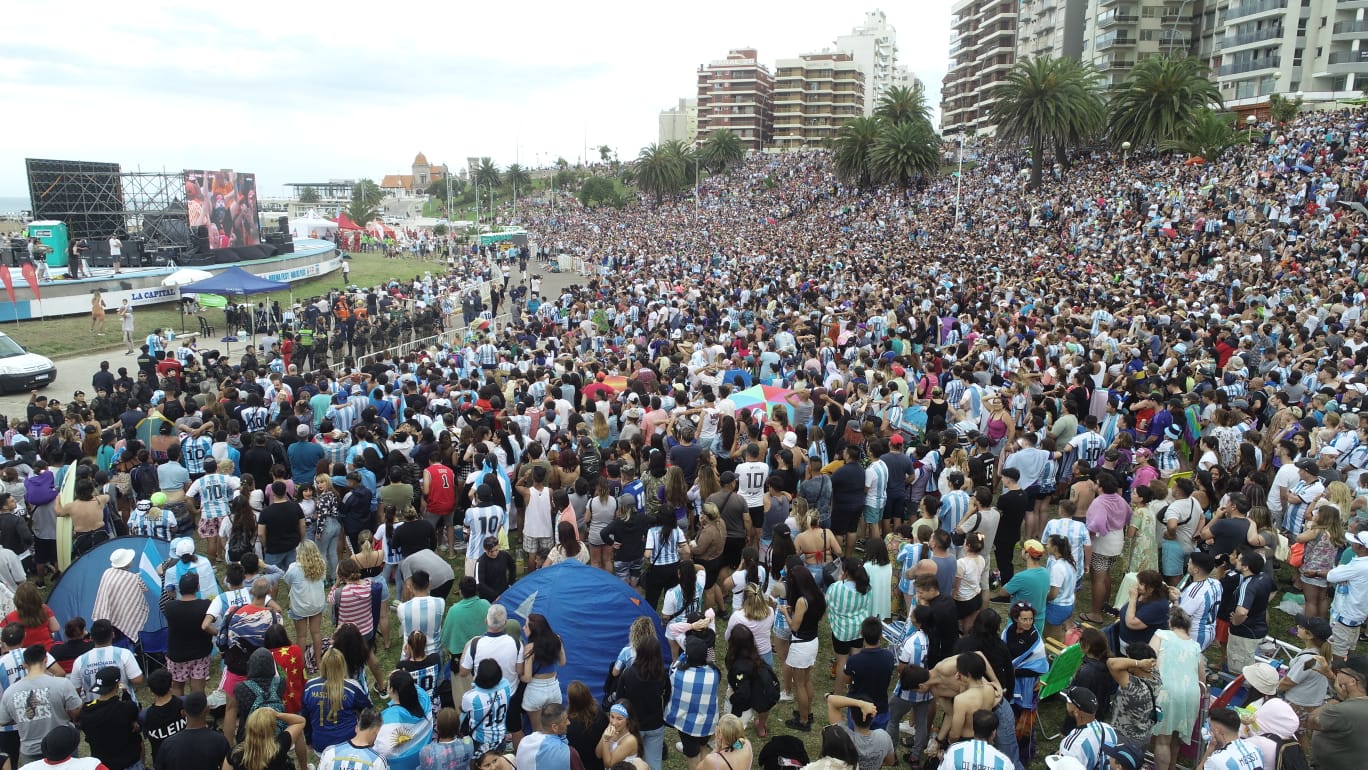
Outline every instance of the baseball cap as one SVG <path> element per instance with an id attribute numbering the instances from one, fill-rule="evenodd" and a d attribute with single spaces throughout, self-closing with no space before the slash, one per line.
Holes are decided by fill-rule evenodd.
<path id="1" fill-rule="evenodd" d="M 731 471 L 725 471 L 720 475 L 719 480 L 720 484 L 724 485 L 730 484 L 736 481 L 737 477 L 735 473 Z"/>
<path id="2" fill-rule="evenodd" d="M 1356 544 L 1361 547 L 1368 548 L 1368 531 L 1358 533 L 1347 533 L 1345 536 L 1346 540 L 1352 544 Z"/>
<path id="3" fill-rule="evenodd" d="M 59 725 L 48 732 L 41 741 L 41 753 L 44 759 L 50 762 L 60 762 L 73 756 L 78 748 L 80 740 L 80 734 L 74 726 L 68 725 Z"/>
<path id="4" fill-rule="evenodd" d="M 1332 456 L 1336 457 L 1340 455 L 1340 451 L 1332 445 L 1326 445 L 1320 450 L 1319 454 L 1323 456 Z"/>
<path id="5" fill-rule="evenodd" d="M 1312 475 L 1316 475 L 1319 473 L 1319 469 L 1314 461 L 1310 460 L 1304 460 L 1297 463 L 1297 468 L 1300 470 Z"/>
<path id="6" fill-rule="evenodd" d="M 1295 619 L 1298 626 L 1307 631 L 1315 638 L 1323 640 L 1328 640 L 1331 636 L 1331 627 L 1329 621 L 1324 618 L 1316 616 L 1309 616 L 1304 613 L 1298 613 Z"/>
<path id="7" fill-rule="evenodd" d="M 1165 437 L 1171 440 L 1177 440 L 1182 438 L 1183 432 L 1182 428 L 1176 425 L 1171 425 L 1165 429 Z"/>
<path id="8" fill-rule="evenodd" d="M 193 540 L 189 538 L 181 538 L 176 541 L 174 548 L 174 552 L 176 556 L 184 556 L 194 554 L 195 548 Z"/>
<path id="9" fill-rule="evenodd" d="M 903 435 L 895 433 L 889 437 L 889 442 L 890 446 L 901 446 L 904 444 L 904 440 Z"/>
<path id="10" fill-rule="evenodd" d="M 91 688 L 91 692 L 97 695 L 104 695 L 112 692 L 120 686 L 121 680 L 121 669 L 116 666 L 103 666 L 96 674 L 94 683 Z"/>
<path id="11" fill-rule="evenodd" d="M 1066 701 L 1081 711 L 1088 714 L 1096 714 L 1098 707 L 1097 698 L 1091 690 L 1080 686 L 1074 686 L 1065 690 L 1062 694 Z"/>
<path id="12" fill-rule="evenodd" d="M 1105 756 L 1115 760 L 1120 766 L 1122 770 L 1138 770 L 1144 765 L 1145 751 L 1126 740 L 1113 745 L 1103 745 L 1102 752 Z"/>
<path id="13" fill-rule="evenodd" d="M 1355 672 L 1368 681 L 1368 656 L 1360 655 L 1350 655 L 1343 661 L 1332 663 L 1332 669 L 1337 671 L 1343 669 L 1348 669 Z"/>
<path id="14" fill-rule="evenodd" d="M 1023 552 L 1030 555 L 1041 556 L 1045 554 L 1045 547 L 1040 541 L 1033 539 L 1028 539 L 1023 544 Z"/>

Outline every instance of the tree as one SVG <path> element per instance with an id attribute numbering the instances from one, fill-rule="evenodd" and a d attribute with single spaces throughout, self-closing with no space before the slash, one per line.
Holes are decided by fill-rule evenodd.
<path id="1" fill-rule="evenodd" d="M 1285 124 L 1295 119 L 1303 104 L 1303 100 L 1300 96 L 1294 100 L 1290 100 L 1277 93 L 1270 95 L 1269 108 L 1272 120 L 1280 124 Z"/>
<path id="2" fill-rule="evenodd" d="M 702 161 L 712 172 L 722 173 L 744 160 L 746 152 L 746 148 L 737 135 L 727 129 L 721 129 L 710 134 L 698 151 Z"/>
<path id="3" fill-rule="evenodd" d="M 896 86 L 887 90 L 878 100 L 874 114 L 890 123 L 899 123 L 920 121 L 930 125 L 930 110 L 927 104 L 924 86 L 918 80 L 913 87 Z"/>
<path id="4" fill-rule="evenodd" d="M 501 175 L 498 168 L 493 162 L 491 158 L 486 156 L 481 158 L 474 175 L 474 179 L 477 187 L 498 187 L 501 183 Z"/>
<path id="5" fill-rule="evenodd" d="M 352 190 L 352 200 L 371 208 L 377 208 L 384 198 L 384 193 L 374 181 L 366 177 L 354 183 Z"/>
<path id="6" fill-rule="evenodd" d="M 515 196 L 521 191 L 531 187 L 531 177 L 528 171 L 519 164 L 514 163 L 507 168 L 504 174 L 504 181 L 514 190 Z"/>
<path id="7" fill-rule="evenodd" d="M 582 205 L 588 207 L 611 202 L 617 192 L 616 186 L 611 178 L 595 176 L 586 179 L 580 190 L 579 199 Z"/>
<path id="8" fill-rule="evenodd" d="M 636 169 L 635 176 L 637 185 L 642 191 L 655 196 L 656 202 L 660 203 L 667 194 L 672 195 L 684 186 L 687 178 L 681 153 L 674 150 L 670 145 L 680 143 L 672 142 L 665 145 L 651 144 L 641 150 L 636 160 Z"/>
<path id="9" fill-rule="evenodd" d="M 377 207 L 369 204 L 358 198 L 354 197 L 349 203 L 346 210 L 348 217 L 357 224 L 363 226 L 376 218 L 379 212 Z"/>
<path id="10" fill-rule="evenodd" d="M 579 173 L 566 168 L 556 172 L 553 178 L 553 185 L 559 190 L 564 190 L 575 184 L 579 181 Z"/>
<path id="11" fill-rule="evenodd" d="M 320 201 L 321 197 L 316 188 L 310 186 L 306 186 L 299 191 L 299 202 L 305 204 L 314 204 Z"/>
<path id="12" fill-rule="evenodd" d="M 695 148 L 679 140 L 672 140 L 665 143 L 662 147 L 676 162 L 682 171 L 681 187 L 696 184 L 698 168 L 701 159 Z"/>
<path id="13" fill-rule="evenodd" d="M 569 167 L 569 163 L 564 157 L 558 156 L 555 162 L 556 167 L 561 170 L 565 170 Z"/>
<path id="14" fill-rule="evenodd" d="M 1031 189 L 1037 188 L 1041 182 L 1046 148 L 1054 149 L 1058 157 L 1065 146 L 1078 143 L 1103 127 L 1105 113 L 1098 86 L 1097 74 L 1091 67 L 1066 59 L 1043 56 L 1019 61 L 996 89 L 990 119 L 1004 139 L 1027 142 L 1031 157 Z"/>
<path id="15" fill-rule="evenodd" d="M 607 163 L 611 158 L 612 154 L 612 150 L 608 145 L 604 144 L 599 146 L 597 149 L 600 156 L 601 162 Z"/>
<path id="16" fill-rule="evenodd" d="M 448 231 L 448 225 L 440 223 L 433 227 L 433 235 L 439 237 L 447 235 Z"/>
<path id="17" fill-rule="evenodd" d="M 1185 135 L 1196 117 L 1205 109 L 1221 107 L 1223 103 L 1217 86 L 1210 76 L 1210 69 L 1195 57 L 1156 56 L 1140 60 L 1111 96 L 1110 137 L 1114 143 L 1129 141 L 1136 148 L 1161 145 L 1165 142 L 1180 139 Z"/>
<path id="18" fill-rule="evenodd" d="M 834 160 L 837 173 L 844 179 L 855 182 L 858 187 L 867 187 L 871 180 L 869 164 L 869 154 L 877 141 L 884 122 L 880 117 L 857 117 L 846 122 L 838 131 L 835 139 Z"/>
<path id="19" fill-rule="evenodd" d="M 868 162 L 870 177 L 877 182 L 895 184 L 906 189 L 916 177 L 932 174 L 940 165 L 939 138 L 932 129 L 929 122 L 916 120 L 899 123 L 884 123 L 881 127 L 876 141 L 869 151 Z"/>
<path id="20" fill-rule="evenodd" d="M 1218 113 L 1209 109 L 1204 109 L 1193 118 L 1184 136 L 1176 140 L 1169 140 L 1159 145 L 1160 149 L 1182 152 L 1191 156 L 1201 157 L 1208 161 L 1215 161 L 1226 149 L 1241 143 L 1242 139 L 1234 122 L 1234 117 L 1229 113 Z"/>

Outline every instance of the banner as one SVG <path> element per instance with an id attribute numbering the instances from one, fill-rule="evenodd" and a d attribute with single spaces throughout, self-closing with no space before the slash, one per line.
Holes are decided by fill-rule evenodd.
<path id="1" fill-rule="evenodd" d="M 16 297 L 13 284 L 12 275 L 7 267 L 0 266 L 0 283 L 3 283 L 5 289 L 9 297 L 11 304 L 17 304 Z"/>
<path id="2" fill-rule="evenodd" d="M 21 271 L 23 276 L 36 299 L 41 300 L 35 264 L 31 262 L 25 262 L 22 266 Z M 10 285 L 10 281 L 6 280 L 7 287 Z M 11 297 L 13 297 L 12 290 L 11 291 Z M 8 274 L 8 270 L 4 271 Z"/>

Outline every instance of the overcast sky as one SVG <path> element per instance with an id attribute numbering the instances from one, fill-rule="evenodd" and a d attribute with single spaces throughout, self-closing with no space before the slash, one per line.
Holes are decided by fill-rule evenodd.
<path id="1" fill-rule="evenodd" d="M 829 47 L 877 7 L 824 2 L 759 3 L 712 0 L 657 5 L 638 1 L 445 3 L 392 0 L 364 4 L 277 2 L 179 3 L 9 0 L 5 16 L 12 33 L 0 47 L 0 102 L 8 107 L 0 150 L 0 196 L 27 195 L 24 157 L 119 162 L 126 169 L 232 168 L 256 173 L 265 195 L 281 194 L 286 183 L 406 173 L 416 151 L 457 168 L 469 156 L 491 156 L 501 165 L 579 159 L 585 144 L 613 146 L 624 160 L 657 139 L 658 112 L 695 93 L 696 68 L 733 48 L 756 47 L 763 62 Z M 926 83 L 935 107 L 946 66 L 951 0 L 918 0 L 882 6 L 897 31 L 901 61 Z"/>

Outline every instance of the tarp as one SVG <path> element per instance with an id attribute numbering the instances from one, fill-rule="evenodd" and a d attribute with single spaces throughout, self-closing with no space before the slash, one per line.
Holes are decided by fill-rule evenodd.
<path id="1" fill-rule="evenodd" d="M 167 646 L 167 625 L 159 603 L 161 589 L 156 567 L 168 558 L 169 543 L 152 538 L 131 536 L 111 539 L 101 544 L 74 561 L 56 582 L 46 603 L 61 625 L 74 616 L 87 619 L 87 627 L 97 619 L 92 617 L 98 587 L 103 573 L 110 565 L 110 557 L 114 550 L 124 548 L 133 549 L 140 576 L 148 588 L 146 595 L 149 611 L 148 619 L 140 636 L 145 653 L 165 653 Z"/>
<path id="2" fill-rule="evenodd" d="M 339 225 L 331 220 L 315 217 L 305 217 L 290 220 L 289 224 L 292 235 L 297 239 L 326 237 L 339 230 Z"/>
<path id="3" fill-rule="evenodd" d="M 646 616 L 652 620 L 667 658 L 668 650 L 660 617 L 644 598 L 611 573 L 569 559 L 552 566 L 537 570 L 511 585 L 496 601 L 507 608 L 509 616 L 524 624 L 528 615 L 535 613 L 545 616 L 554 632 L 560 636 L 567 651 L 567 665 L 560 670 L 558 678 L 563 692 L 570 681 L 579 680 L 586 684 L 596 698 L 601 698 L 604 680 L 619 652 L 628 644 L 630 627 L 637 617 Z"/>
<path id="4" fill-rule="evenodd" d="M 290 283 L 273 281 L 260 277 L 234 265 L 209 279 L 181 286 L 181 292 L 207 293 L 237 295 L 246 295 L 288 290 Z"/>

